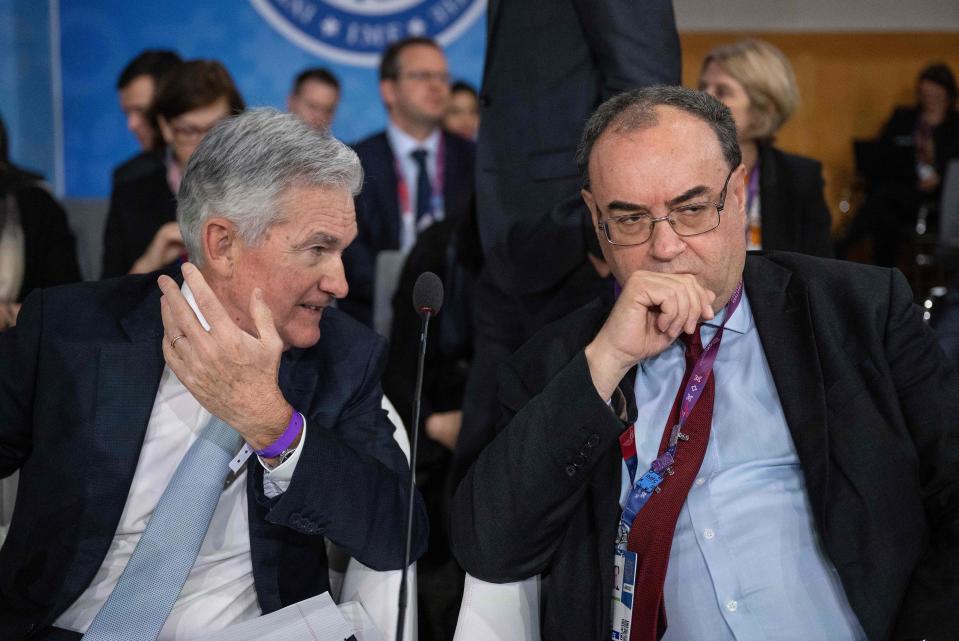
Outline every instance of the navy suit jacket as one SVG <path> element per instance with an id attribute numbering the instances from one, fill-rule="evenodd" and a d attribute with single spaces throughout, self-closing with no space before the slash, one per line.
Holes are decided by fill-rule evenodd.
<path id="1" fill-rule="evenodd" d="M 959 627 L 959 449 L 957 375 L 919 315 L 903 275 L 890 270 L 782 252 L 747 257 L 744 280 L 756 326 L 803 472 L 815 523 L 826 553 L 841 579 L 848 600 L 870 641 L 914 639 L 953 640 Z M 603 297 L 543 329 L 501 368 L 499 394 L 503 410 L 499 433 L 464 477 L 453 500 L 451 530 L 454 553 L 466 571 L 487 581 L 514 581 L 538 574 L 549 576 L 542 621 L 543 639 L 581 641 L 608 639 L 622 459 L 618 439 L 625 426 L 594 390 L 583 350 L 608 317 L 613 296 Z M 632 421 L 636 417 L 632 373 L 619 384 Z"/>
<path id="2" fill-rule="evenodd" d="M 15 329 L 0 334 L 0 478 L 20 469 L 20 487 L 8 536 L 0 552 L 0 639 L 17 640 L 47 626 L 78 598 L 94 577 L 110 545 L 126 501 L 164 365 L 158 288 L 153 274 L 40 290 L 27 298 Z M 384 340 L 336 310 L 326 309 L 321 322 L 321 340 L 311 348 L 285 351 L 279 375 L 281 389 L 289 402 L 306 416 L 308 435 L 288 491 L 271 500 L 263 494 L 263 469 L 254 459 L 247 468 L 250 539 L 255 586 L 261 609 L 267 613 L 329 589 L 324 539 L 331 540 L 367 566 L 381 570 L 401 568 L 404 556 L 404 527 L 408 492 L 409 466 L 392 437 L 393 427 L 382 410 L 379 378 L 384 362 Z M 421 499 L 417 495 L 413 559 L 426 549 L 427 523 Z"/>
<path id="3" fill-rule="evenodd" d="M 358 237 L 346 250 L 343 258 L 350 292 L 340 305 L 341 309 L 368 325 L 372 323 L 373 286 L 376 255 L 382 250 L 395 250 L 400 248 L 401 215 L 397 198 L 397 179 L 394 161 L 394 155 L 385 132 L 380 132 L 356 144 L 355 149 L 363 166 L 365 183 L 356 201 Z M 470 141 L 444 131 L 442 135 L 445 147 L 443 196 L 445 218 L 453 220 L 465 216 L 472 204 L 474 189 L 475 144 Z"/>
<path id="4" fill-rule="evenodd" d="M 158 230 L 166 223 L 176 221 L 176 199 L 167 182 L 165 165 L 161 162 L 151 168 L 143 167 L 138 175 L 125 170 L 114 184 L 104 232 L 101 279 L 127 274 L 138 258 L 146 251 Z"/>

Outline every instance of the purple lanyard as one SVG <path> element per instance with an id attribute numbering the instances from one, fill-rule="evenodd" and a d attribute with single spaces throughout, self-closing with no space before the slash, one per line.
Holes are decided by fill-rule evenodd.
<path id="1" fill-rule="evenodd" d="M 682 428 L 702 394 L 717 357 L 725 325 L 738 307 L 743 294 L 743 283 L 740 281 L 725 307 L 725 317 L 713 337 L 706 346 L 694 365 L 683 392 L 678 422 L 672 428 L 667 447 L 664 452 L 655 459 L 646 473 L 636 479 L 637 457 L 634 444 L 629 451 L 625 443 L 634 443 L 634 424 L 626 428 L 629 433 L 625 439 L 621 438 L 625 461 L 633 483 L 621 518 L 620 531 L 616 544 L 625 549 L 626 537 L 637 515 L 664 479 L 667 474 L 671 474 L 677 451 L 678 442 L 688 440 L 682 432 Z"/>
<path id="2" fill-rule="evenodd" d="M 756 198 L 759 192 L 759 179 L 760 169 L 758 163 L 749 174 L 749 180 L 747 188 L 747 216 L 752 209 L 752 205 Z"/>

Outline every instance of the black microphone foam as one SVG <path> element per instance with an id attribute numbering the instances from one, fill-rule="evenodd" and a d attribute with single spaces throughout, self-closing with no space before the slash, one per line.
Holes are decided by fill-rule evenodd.
<path id="1" fill-rule="evenodd" d="M 426 313 L 431 316 L 437 314 L 442 306 L 444 295 L 444 290 L 443 285 L 440 279 L 435 273 L 427 271 L 422 273 L 417 279 L 414 285 L 412 299 L 414 309 L 419 313 Z"/>

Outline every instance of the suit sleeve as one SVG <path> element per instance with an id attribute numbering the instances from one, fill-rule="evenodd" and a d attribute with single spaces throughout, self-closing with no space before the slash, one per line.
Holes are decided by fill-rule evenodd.
<path id="1" fill-rule="evenodd" d="M 959 612 L 956 607 L 959 597 L 956 580 L 959 575 L 959 427 L 956 422 L 959 415 L 959 401 L 955 392 L 959 387 L 959 379 L 954 368 L 939 348 L 931 331 L 920 319 L 904 277 L 896 271 L 892 284 L 891 310 L 885 333 L 885 350 L 899 398 L 899 402 L 920 461 L 920 485 L 929 534 L 924 554 L 915 569 L 899 612 L 894 639 L 916 638 L 939 639 L 953 638 L 959 627 Z"/>
<path id="2" fill-rule="evenodd" d="M 672 4 L 669 0 L 614 0 L 598 3 L 591 0 L 574 0 L 573 4 L 588 43 L 603 77 L 602 101 L 626 90 L 658 84 L 681 85 L 681 55 Z"/>
<path id="3" fill-rule="evenodd" d="M 321 535 L 336 544 L 360 562 L 376 570 L 391 570 L 402 568 L 405 551 L 405 530 L 409 491 L 409 467 L 405 457 L 393 438 L 393 425 L 381 408 L 382 393 L 379 382 L 385 360 L 383 342 L 379 341 L 371 351 L 361 383 L 331 430 L 320 426 L 321 421 L 309 418 L 312 426 L 289 487 L 281 496 L 271 500 L 264 496 L 260 477 L 254 483 L 258 501 L 268 506 L 267 521 L 310 535 Z M 425 553 L 428 530 L 427 517 L 422 499 L 417 491 L 414 497 L 414 516 L 411 561 Z"/>
<path id="4" fill-rule="evenodd" d="M 42 290 L 35 290 L 27 299 L 20 311 L 17 325 L 13 328 L 0 333 L 0 478 L 5 478 L 19 469 L 29 456 L 32 448 L 32 410 L 35 398 L 35 383 L 41 330 Z"/>
<path id="5" fill-rule="evenodd" d="M 548 568 L 568 526 L 570 517 L 583 501 L 603 454 L 616 443 L 624 426 L 599 397 L 592 384 L 583 350 L 579 353 L 548 382 L 540 393 L 530 394 L 509 364 L 503 368 L 500 384 L 500 397 L 505 407 L 507 425 L 481 454 L 458 487 L 452 506 L 452 540 L 454 554 L 467 572 L 485 581 L 502 582 L 521 580 L 540 573 Z"/>

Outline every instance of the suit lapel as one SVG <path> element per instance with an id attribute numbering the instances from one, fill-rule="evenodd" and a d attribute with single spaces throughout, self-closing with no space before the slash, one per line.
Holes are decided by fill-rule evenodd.
<path id="1" fill-rule="evenodd" d="M 374 154 L 376 166 L 373 170 L 379 178 L 376 182 L 378 190 L 378 198 L 383 208 L 383 214 L 380 218 L 383 222 L 383 227 L 385 236 L 383 248 L 400 248 L 400 213 L 397 194 L 397 179 L 394 154 L 387 137 L 384 132 L 378 139 L 378 145 L 381 145 L 379 152 Z M 370 212 L 375 217 L 380 216 L 380 212 Z"/>
<path id="2" fill-rule="evenodd" d="M 791 272 L 762 256 L 749 256 L 746 261 L 745 286 L 761 342 L 804 473 L 808 493 L 814 514 L 821 527 L 824 522 L 826 490 L 828 485 L 828 447 L 824 385 L 812 323 L 806 286 L 792 278 Z"/>
<path id="3" fill-rule="evenodd" d="M 97 471 L 94 487 L 97 503 L 108 517 L 105 522 L 114 528 L 120 517 L 138 461 L 140 452 L 164 366 L 161 344 L 163 330 L 159 312 L 159 288 L 139 302 L 120 322 L 129 340 L 106 344 L 99 350 L 97 380 L 95 456 Z"/>

